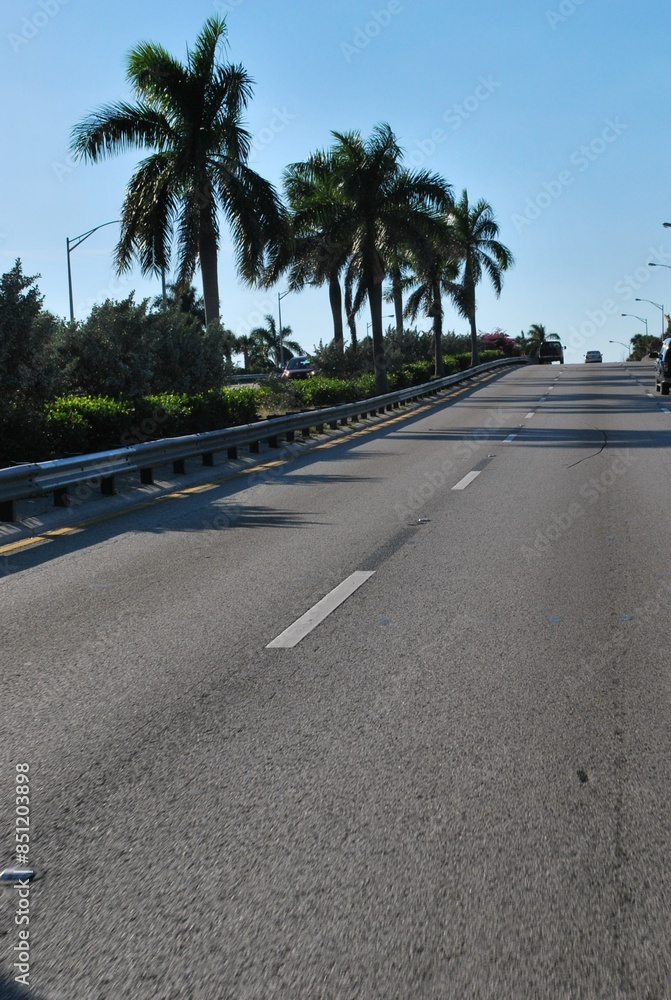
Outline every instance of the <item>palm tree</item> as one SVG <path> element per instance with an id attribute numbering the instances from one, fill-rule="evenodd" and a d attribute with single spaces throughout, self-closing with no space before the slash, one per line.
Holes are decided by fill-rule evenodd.
<path id="1" fill-rule="evenodd" d="M 327 283 L 329 287 L 329 299 L 332 315 L 335 346 L 342 351 L 344 347 L 344 330 L 340 275 L 348 260 L 348 246 L 334 242 L 333 228 L 329 221 L 330 214 L 335 218 L 338 201 L 337 180 L 327 155 L 317 152 L 305 162 L 292 164 L 284 173 L 284 185 L 291 211 L 292 242 L 289 259 L 283 263 L 289 268 L 289 286 L 291 290 L 300 290 L 307 284 L 318 286 Z"/>
<path id="2" fill-rule="evenodd" d="M 442 342 L 442 321 L 443 315 L 442 294 L 451 292 L 458 275 L 459 263 L 451 258 L 449 250 L 449 230 L 446 223 L 445 241 L 440 245 L 429 246 L 415 262 L 415 273 L 419 283 L 408 299 L 405 312 L 408 319 L 415 320 L 421 308 L 425 315 L 432 319 L 432 330 L 434 346 L 434 375 L 438 378 L 444 374 Z"/>
<path id="3" fill-rule="evenodd" d="M 452 286 L 451 295 L 458 310 L 469 321 L 472 353 L 471 364 L 478 364 L 478 347 L 476 321 L 476 288 L 482 279 L 483 273 L 488 275 L 497 296 L 501 293 L 503 272 L 513 265 L 514 259 L 510 250 L 498 241 L 499 227 L 489 203 L 483 199 L 470 207 L 465 188 L 459 201 L 454 207 L 452 215 L 452 235 L 454 251 L 461 262 L 460 277 Z"/>
<path id="4" fill-rule="evenodd" d="M 295 341 L 288 339 L 293 331 L 289 326 L 282 327 L 281 336 L 278 335 L 276 323 L 272 315 L 268 314 L 264 317 L 266 322 L 266 327 L 258 327 L 251 331 L 250 337 L 262 346 L 267 356 L 271 356 L 273 361 L 277 367 L 283 366 L 293 355 L 305 353 L 302 347 Z"/>
<path id="5" fill-rule="evenodd" d="M 279 251 L 285 224 L 285 211 L 272 185 L 248 167 L 251 139 L 241 117 L 252 95 L 252 81 L 243 67 L 221 63 L 218 50 L 226 43 L 226 20 L 214 16 L 207 19 L 184 66 L 159 45 L 144 41 L 130 51 L 126 73 L 137 103 L 118 102 L 100 107 L 73 129 L 72 150 L 77 157 L 94 163 L 132 148 L 154 150 L 140 164 L 128 185 L 121 213 L 121 236 L 114 255 L 118 273 L 128 270 L 137 257 L 143 274 L 159 274 L 168 268 L 173 232 L 177 238 L 178 284 L 190 283 L 197 263 L 201 266 L 206 322 L 219 318 L 217 260 L 220 236 L 218 213 L 222 210 L 233 232 L 238 270 L 247 283 L 255 282 Z"/>
<path id="6" fill-rule="evenodd" d="M 160 311 L 164 309 L 173 310 L 187 315 L 192 323 L 202 327 L 206 325 L 203 299 L 198 294 L 194 286 L 176 283 L 168 283 L 165 287 L 165 294 L 154 297 L 152 304 L 153 309 Z"/>
<path id="7" fill-rule="evenodd" d="M 436 225 L 435 212 L 450 207 L 450 186 L 440 177 L 424 170 L 410 171 L 401 168 L 401 150 L 388 123 L 375 126 L 370 139 L 364 140 L 359 132 L 332 132 L 335 142 L 328 151 L 315 154 L 303 164 L 296 164 L 289 168 L 290 173 L 309 176 L 330 175 L 332 198 L 319 200 L 311 206 L 310 226 L 315 233 L 328 240 L 329 245 L 345 256 L 357 279 L 359 290 L 368 299 L 371 319 L 376 391 L 381 394 L 388 390 L 383 337 L 382 284 L 390 266 L 390 247 L 417 245 L 430 239 Z M 357 313 L 357 295 L 355 295 L 353 315 Z"/>

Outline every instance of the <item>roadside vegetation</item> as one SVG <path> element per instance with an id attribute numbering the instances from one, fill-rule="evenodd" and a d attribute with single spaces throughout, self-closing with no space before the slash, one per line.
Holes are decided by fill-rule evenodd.
<path id="1" fill-rule="evenodd" d="M 293 409 L 332 404 L 422 381 L 524 349 L 500 330 L 484 335 L 477 330 L 476 292 L 483 279 L 499 294 L 514 257 L 501 241 L 493 209 L 485 199 L 472 200 L 465 188 L 456 198 L 448 180 L 425 169 L 410 169 L 390 124 L 380 122 L 367 137 L 356 131 L 332 131 L 329 145 L 286 167 L 281 193 L 248 165 L 253 140 L 245 125 L 245 112 L 252 97 L 252 81 L 244 68 L 227 60 L 228 36 L 225 18 L 209 17 L 182 62 L 153 41 L 137 44 L 126 58 L 131 96 L 91 111 L 74 126 L 70 143 L 74 157 L 93 164 L 134 149 L 143 156 L 130 179 L 120 214 L 121 230 L 114 261 L 119 273 L 138 263 L 143 274 L 175 278 L 157 300 L 102 301 L 83 322 L 67 322 L 45 311 L 36 276 L 24 276 L 19 259 L 0 281 L 0 463 L 20 462 L 124 444 L 130 428 L 144 425 L 149 436 L 202 431 Z M 238 275 L 251 286 L 298 291 L 308 286 L 323 286 L 331 323 L 314 354 L 321 374 L 301 384 L 272 380 L 255 388 L 230 386 L 235 373 L 273 374 L 303 346 L 288 325 L 280 329 L 270 314 L 255 329 L 231 331 L 223 322 L 218 282 L 218 256 L 225 223 L 234 246 Z M 446 301 L 465 319 L 468 332 L 461 337 L 442 328 Z M 197 269 L 202 280 L 202 297 L 192 285 Z M 393 308 L 393 326 L 383 320 Z"/>

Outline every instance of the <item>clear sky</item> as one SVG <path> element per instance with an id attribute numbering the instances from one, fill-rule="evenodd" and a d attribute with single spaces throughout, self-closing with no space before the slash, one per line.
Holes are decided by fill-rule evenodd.
<path id="1" fill-rule="evenodd" d="M 227 17 L 231 61 L 242 64 L 256 83 L 247 123 L 255 137 L 254 168 L 279 187 L 284 167 L 329 144 L 331 130 L 359 130 L 366 136 L 377 122 L 388 121 L 411 164 L 441 173 L 459 194 L 466 187 L 471 201 L 483 197 L 491 203 L 501 228 L 500 237 L 517 258 L 498 300 L 484 282 L 479 291 L 477 324 L 482 333 L 499 326 L 514 337 L 535 322 L 562 336 L 569 362 L 581 360 L 586 349 L 601 349 L 606 360 L 620 360 L 630 336 L 645 332 L 644 322 L 621 313 L 642 317 L 652 334 L 662 329 L 662 311 L 645 298 L 671 311 L 671 244 L 669 184 L 670 7 L 664 0 L 447 0 L 341 0 L 336 4 L 266 0 L 114 0 L 5 0 L 0 11 L 2 114 L 0 269 L 6 272 L 19 256 L 26 274 L 37 274 L 47 309 L 68 316 L 66 240 L 118 217 L 126 183 L 141 155 L 133 153 L 96 166 L 74 163 L 68 155 L 71 127 L 100 104 L 129 97 L 125 76 L 126 53 L 140 40 L 156 41 L 181 58 L 208 16 L 219 11 Z M 118 279 L 110 258 L 119 230 L 113 225 L 98 231 L 71 254 L 76 317 L 85 318 L 94 303 L 109 298 L 157 296 L 160 283 L 133 273 Z M 264 292 L 247 288 L 237 279 L 227 233 L 219 264 L 223 322 L 237 334 L 248 333 L 270 311 L 276 318 L 278 288 Z M 305 349 L 333 336 L 326 288 L 286 296 L 282 301 L 282 319 Z M 446 301 L 445 328 L 467 333 L 467 326 Z M 362 312 L 358 323 L 361 336 L 369 316 Z"/>

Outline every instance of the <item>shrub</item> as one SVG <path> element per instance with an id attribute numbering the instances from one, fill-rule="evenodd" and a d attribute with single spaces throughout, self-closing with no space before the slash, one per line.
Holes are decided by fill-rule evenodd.
<path id="1" fill-rule="evenodd" d="M 58 453 L 79 452 L 92 452 L 121 447 L 123 437 L 127 433 L 134 416 L 134 409 L 131 403 L 104 396 L 97 397 L 85 396 L 67 396 L 57 398 L 45 405 L 52 450 Z"/>
<path id="2" fill-rule="evenodd" d="M 304 380 L 296 380 L 295 391 L 296 401 L 308 408 L 332 406 L 356 400 L 358 396 L 356 388 L 356 383 L 350 380 L 317 376 Z"/>
<path id="3" fill-rule="evenodd" d="M 480 363 L 482 364 L 501 359 L 507 356 L 509 356 L 506 351 L 499 349 L 485 349 L 480 352 L 479 359 Z"/>
<path id="4" fill-rule="evenodd" d="M 6 467 L 13 464 L 21 464 L 35 461 L 49 454 L 49 446 L 46 415 L 42 409 L 29 408 L 25 406 L 5 401 L 0 407 L 0 467 Z"/>

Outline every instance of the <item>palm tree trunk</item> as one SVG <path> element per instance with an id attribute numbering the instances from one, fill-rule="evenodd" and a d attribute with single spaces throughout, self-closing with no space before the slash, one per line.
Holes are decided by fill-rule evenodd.
<path id="1" fill-rule="evenodd" d="M 471 366 L 476 366 L 479 362 L 479 354 L 477 338 L 477 332 L 475 318 L 475 311 L 471 310 L 469 313 L 469 320 L 471 339 L 472 354 L 471 361 Z"/>
<path id="2" fill-rule="evenodd" d="M 377 396 L 389 392 L 386 368 L 386 363 L 384 347 L 382 315 L 382 282 L 376 282 L 371 275 L 367 282 L 367 293 L 370 307 L 372 334 L 375 383 L 375 389 Z"/>
<path id="3" fill-rule="evenodd" d="M 433 316 L 434 358 L 434 374 L 437 379 L 444 375 L 444 368 L 442 346 L 442 308 L 439 281 L 433 282 L 433 302 L 431 307 Z"/>
<path id="4" fill-rule="evenodd" d="M 351 292 L 351 288 L 346 283 L 345 290 L 345 309 L 348 327 L 351 339 L 352 351 L 356 354 L 357 346 L 357 340 L 356 319 L 353 312 L 353 305 Z"/>
<path id="5" fill-rule="evenodd" d="M 398 338 L 402 337 L 404 332 L 403 311 L 403 304 L 401 280 L 401 273 L 399 267 L 394 267 L 392 273 L 392 286 L 393 302 L 395 313 L 396 334 Z"/>
<path id="6" fill-rule="evenodd" d="M 203 294 L 206 325 L 215 319 L 219 318 L 220 307 L 217 266 L 217 238 L 212 219 L 212 205 L 208 204 L 203 206 L 200 212 L 200 221 L 198 247 L 203 289 Z"/>
<path id="7" fill-rule="evenodd" d="M 329 297 L 333 320 L 334 336 L 334 344 L 341 353 L 344 349 L 344 332 L 342 310 L 342 295 L 338 275 L 338 271 L 335 270 L 330 273 L 329 280 Z"/>
<path id="8" fill-rule="evenodd" d="M 467 312 L 470 328 L 472 356 L 471 357 L 471 365 L 474 366 L 478 364 L 479 356 L 477 337 L 475 299 L 475 285 L 472 274 L 470 264 L 467 260 L 464 276 L 464 288 L 467 305 Z"/>

